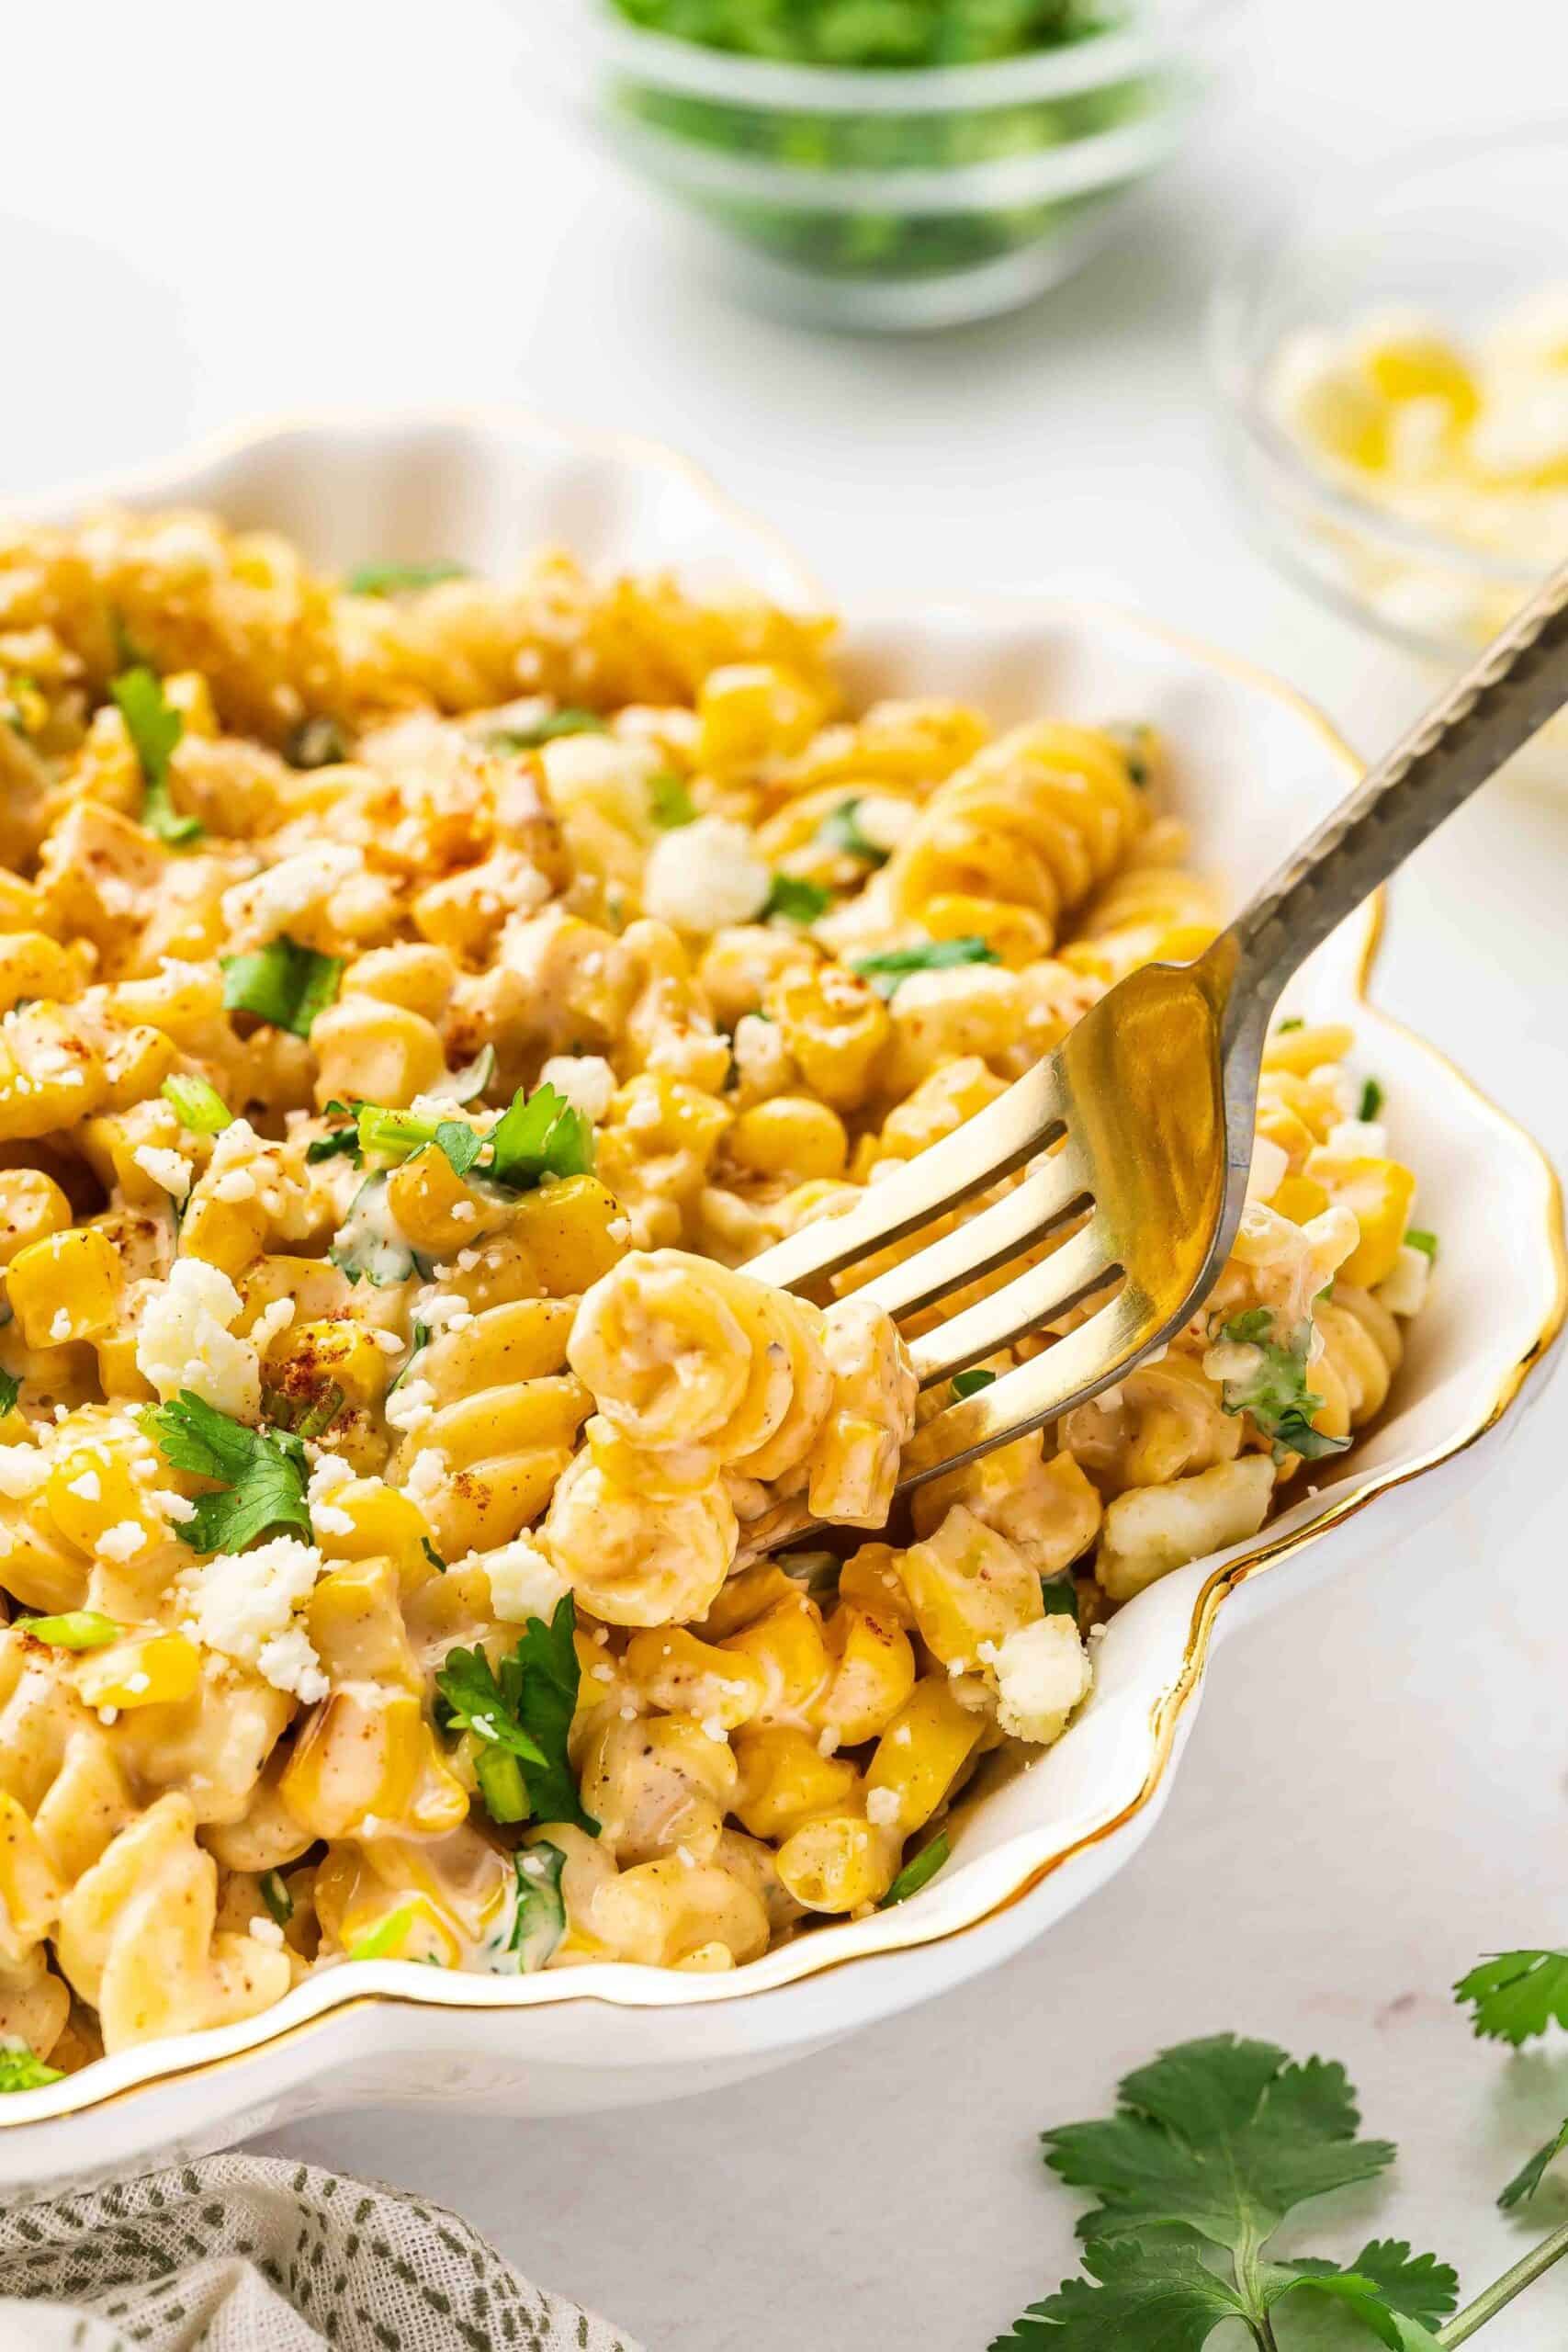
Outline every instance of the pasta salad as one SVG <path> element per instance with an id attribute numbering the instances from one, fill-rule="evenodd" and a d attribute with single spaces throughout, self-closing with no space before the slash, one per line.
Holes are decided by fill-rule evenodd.
<path id="1" fill-rule="evenodd" d="M 827 623 L 754 604 L 705 605 L 667 577 L 597 580 L 554 553 L 496 582 L 434 562 L 321 577 L 281 537 L 174 512 L 0 536 L 0 2081 L 18 2088 L 140 2041 L 248 2017 L 320 1967 L 379 1956 L 513 1974 L 599 1961 L 727 1971 L 820 1919 L 900 1900 L 942 1865 L 947 1809 L 987 1757 L 1037 1755 L 1090 1696 L 1096 1629 L 1155 1577 L 1261 1526 L 1279 1491 L 1382 1407 L 1434 1252 L 1345 1029 L 1282 1021 L 1268 1049 L 1248 1209 L 1217 1291 L 1174 1346 L 1059 1424 L 926 1486 L 889 1521 L 902 1445 L 952 1389 L 919 1396 L 902 1334 L 846 1282 L 815 1304 L 758 1282 L 747 1262 L 807 1220 L 831 1215 L 990 1102 L 1127 970 L 1201 950 L 1218 913 L 1162 803 L 1161 747 L 1145 728 L 1039 719 L 997 735 L 976 710 L 934 699 L 845 709 Z M 793 1498 L 824 1525 L 821 1546 L 744 1566 L 747 1526 Z M 1045 1329 L 950 1385 L 964 1395 L 1056 1336 Z"/>

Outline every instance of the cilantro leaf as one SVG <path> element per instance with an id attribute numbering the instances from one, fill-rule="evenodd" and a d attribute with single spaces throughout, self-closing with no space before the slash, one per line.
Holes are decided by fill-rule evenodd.
<path id="1" fill-rule="evenodd" d="M 1549 2166 L 1568 2144 L 1568 2120 L 1565 2120 L 1555 2135 L 1536 2150 L 1500 2192 L 1496 2202 L 1506 2211 L 1531 2198 L 1540 2187 Z"/>
<path id="2" fill-rule="evenodd" d="M 150 666 L 137 665 L 122 671 L 109 682 L 109 691 L 120 711 L 142 773 L 144 789 L 141 822 L 169 847 L 186 847 L 204 835 L 205 828 L 197 818 L 176 812 L 170 791 L 170 761 L 185 729 L 181 715 L 166 699 L 161 680 Z"/>
<path id="3" fill-rule="evenodd" d="M 661 831 L 680 829 L 695 820 L 699 813 L 685 780 L 675 772 L 663 772 L 653 776 L 648 785 L 650 820 Z"/>
<path id="4" fill-rule="evenodd" d="M 1376 1120 L 1384 1103 L 1384 1091 L 1380 1081 L 1374 1077 L 1370 1077 L 1364 1082 L 1359 1102 L 1358 1118 L 1363 1122 L 1371 1122 Z"/>
<path id="5" fill-rule="evenodd" d="M 1109 2120 L 1062 2126 L 1043 2135 L 1047 2165 L 1066 2182 L 1093 2190 L 1102 2201 L 1079 2222 L 1080 2234 L 1089 2239 L 1136 2235 L 1152 2225 L 1180 2224 L 1231 2250 L 1263 2241 L 1296 2203 L 1374 2176 L 1394 2160 L 1391 2143 L 1355 2139 L 1359 2115 L 1343 2068 L 1314 2058 L 1298 2066 L 1274 2046 L 1225 2034 L 1177 2045 L 1120 2083 L 1118 2113 Z"/>
<path id="6" fill-rule="evenodd" d="M 863 862 L 869 866 L 880 866 L 887 862 L 889 852 L 866 837 L 860 829 L 857 814 L 861 802 L 859 797 L 850 797 L 837 804 L 818 824 L 815 838 L 821 844 L 840 851 Z"/>
<path id="7" fill-rule="evenodd" d="M 446 1728 L 473 1731 L 478 1738 L 543 1768 L 547 1758 L 518 1720 L 485 1650 L 457 1646 L 448 1652 L 435 1677 L 436 1688 L 446 1706 Z"/>
<path id="8" fill-rule="evenodd" d="M 1083 2259 L 1093 2282 L 1066 2280 L 1053 2296 L 1029 2307 L 1008 2335 L 994 2339 L 988 2352 L 1200 2352 L 1220 2324 L 1247 2317 L 1247 2306 L 1229 2281 L 1207 2266 L 1203 2239 L 1186 2228 L 1161 2229 L 1145 2239 L 1093 2243 Z"/>
<path id="9" fill-rule="evenodd" d="M 950 1385 L 953 1401 L 961 1401 L 983 1390 L 994 1383 L 998 1376 L 995 1371 L 982 1367 L 976 1367 L 954 1374 Z"/>
<path id="10" fill-rule="evenodd" d="M 46 2064 L 29 2049 L 0 2048 L 0 2095 L 43 2087 L 62 2078 L 62 2071 Z"/>
<path id="11" fill-rule="evenodd" d="M 390 561 L 364 563 L 351 571 L 344 580 L 344 588 L 347 594 L 385 598 L 420 591 L 449 580 L 468 576 L 468 567 L 447 559 L 435 559 L 422 562 L 403 563 Z"/>
<path id="12" fill-rule="evenodd" d="M 452 1650 L 435 1678 L 449 1727 L 471 1730 L 483 1745 L 478 1769 L 481 1792 L 494 1817 L 504 1822 L 525 1817 L 570 1822 L 596 1836 L 600 1826 L 583 1809 L 567 1752 L 567 1738 L 576 1704 L 580 1672 L 574 1644 L 575 1612 L 571 1594 L 563 1594 L 549 1623 L 531 1617 L 511 1656 L 494 1668 L 483 1649 Z"/>
<path id="13" fill-rule="evenodd" d="M 1078 1611 L 1077 1589 L 1070 1572 L 1053 1577 L 1043 1577 L 1040 1579 L 1044 1614 L 1068 1616 L 1077 1622 Z"/>
<path id="14" fill-rule="evenodd" d="M 1453 2268 L 1429 2253 L 1413 2256 L 1409 2242 L 1395 2240 L 1371 2241 L 1348 2264 L 1348 2273 L 1372 2281 L 1390 2310 L 1424 2323 L 1435 2323 L 1448 2317 L 1458 2301 L 1459 2279 Z"/>
<path id="15" fill-rule="evenodd" d="M 525 1777 L 536 1818 L 572 1823 L 596 1837 L 600 1826 L 583 1809 L 567 1751 L 567 1740 L 577 1701 L 581 1671 L 574 1645 L 575 1611 L 571 1594 L 562 1595 L 547 1625 L 540 1617 L 530 1618 L 511 1659 L 503 1662 L 501 1677 L 526 1732 L 544 1752 L 544 1770 L 530 1769 L 525 1758 Z"/>
<path id="16" fill-rule="evenodd" d="M 345 960 L 320 954 L 280 935 L 260 950 L 220 958 L 223 978 L 223 1009 L 243 1012 L 307 1039 L 317 1016 L 336 1000 Z"/>
<path id="17" fill-rule="evenodd" d="M 367 1176 L 355 1193 L 344 1218 L 333 1236 L 328 1251 L 329 1260 L 355 1284 L 364 1278 L 374 1287 L 393 1287 L 409 1279 L 415 1268 L 415 1251 L 392 1218 L 388 1199 L 388 1174 L 381 1170 Z"/>
<path id="18" fill-rule="evenodd" d="M 594 1159 L 592 1123 L 547 1082 L 525 1099 L 522 1088 L 488 1136 L 491 1157 L 487 1172 L 498 1182 L 515 1190 L 531 1189 L 547 1174 L 558 1177 L 592 1173 Z"/>
<path id="19" fill-rule="evenodd" d="M 1371 2241 L 1346 2268 L 1324 2260 L 1303 2260 L 1262 2266 L 1263 2302 L 1270 2309 L 1297 2287 L 1316 2288 L 1347 2305 L 1383 2342 L 1397 2348 L 1409 2340 L 1398 2331 L 1393 2322 L 1400 2316 L 1425 2325 L 1438 2323 L 1453 2311 L 1458 2296 L 1458 2278 L 1453 2268 L 1428 2253 L 1414 2256 L 1408 2241 Z"/>
<path id="20" fill-rule="evenodd" d="M 1344 1452 L 1350 1437 L 1329 1435 L 1313 1427 L 1313 1416 L 1322 1408 L 1325 1400 L 1306 1386 L 1306 1373 L 1313 1334 L 1311 1317 L 1303 1320 L 1285 1345 L 1264 1335 L 1274 1328 L 1268 1309 L 1256 1308 L 1232 1318 L 1222 1328 L 1224 1340 L 1254 1347 L 1260 1360 L 1253 1372 L 1242 1379 L 1226 1379 L 1222 1385 L 1222 1407 L 1227 1414 L 1249 1412 L 1261 1434 L 1271 1441 L 1274 1461 L 1280 1464 L 1290 1453 L 1310 1461 Z"/>
<path id="21" fill-rule="evenodd" d="M 1472 2005 L 1473 2030 L 1478 2038 L 1495 2038 L 1517 2046 L 1545 2032 L 1552 2022 L 1568 2027 L 1568 1951 L 1537 1949 L 1490 1954 L 1453 1985 L 1457 2000 Z"/>
<path id="22" fill-rule="evenodd" d="M 598 714 L 586 708 L 564 707 L 527 727 L 502 729 L 490 734 L 485 740 L 492 748 L 507 751 L 520 751 L 536 749 L 550 741 L 579 733 L 607 731 L 607 722 Z"/>
<path id="23" fill-rule="evenodd" d="M 547 1965 L 568 1928 L 565 1903 L 560 1888 L 567 1855 L 548 1840 L 539 1840 L 519 1850 L 513 1857 L 515 1894 L 513 1925 L 507 1949 L 517 1953 L 519 1973 L 532 1973 Z"/>
<path id="24" fill-rule="evenodd" d="M 803 926 L 815 922 L 827 910 L 831 902 L 831 893 L 822 887 L 799 877 L 775 872 L 758 920 L 780 919 Z"/>
<path id="25" fill-rule="evenodd" d="M 215 1088 L 207 1080 L 196 1075 L 175 1073 L 164 1080 L 160 1089 L 163 1098 L 171 1103 L 182 1126 L 193 1133 L 217 1135 L 232 1123 L 233 1116 Z"/>
<path id="26" fill-rule="evenodd" d="M 20 1378 L 0 1370 L 0 1419 L 17 1408 L 22 1385 Z"/>
<path id="27" fill-rule="evenodd" d="M 1282 1035 L 1303 1029 L 1305 1025 L 1304 1018 L 1301 1016 L 1292 1016 L 1280 1020 L 1276 1025 L 1276 1035 Z"/>
<path id="28" fill-rule="evenodd" d="M 220 1490 L 197 1498 L 194 1519 L 179 1526 L 179 1538 L 199 1552 L 239 1552 L 270 1528 L 298 1528 L 309 1541 L 312 1532 L 306 1498 L 306 1464 L 301 1439 L 287 1432 L 254 1429 L 224 1414 L 192 1392 L 181 1390 L 173 1401 L 142 1409 L 139 1421 L 174 1468 L 219 1482 Z"/>
<path id="29" fill-rule="evenodd" d="M 972 964 L 995 964 L 1000 960 L 996 950 L 977 935 L 963 935 L 953 938 L 931 940 L 904 948 L 890 950 L 853 960 L 852 969 L 870 980 L 879 994 L 890 999 L 906 978 L 921 971 L 951 968 Z"/>
<path id="30" fill-rule="evenodd" d="M 917 1893 L 934 1877 L 950 1857 L 950 1841 L 946 1831 L 939 1831 L 919 1852 L 899 1871 L 877 1905 L 878 1909 L 892 1907 Z"/>

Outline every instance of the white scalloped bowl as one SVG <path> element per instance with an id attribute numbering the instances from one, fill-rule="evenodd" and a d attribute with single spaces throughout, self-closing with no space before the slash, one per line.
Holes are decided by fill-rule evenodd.
<path id="1" fill-rule="evenodd" d="M 1118 1615 L 1100 1646 L 1093 1700 L 1059 1746 L 962 1810 L 951 1864 L 923 1893 L 894 1911 L 820 1928 L 727 1976 L 692 1976 L 608 1963 L 516 1981 L 443 1973 L 391 1961 L 345 1964 L 311 1979 L 246 2024 L 123 2051 L 47 2089 L 7 2098 L 0 2113 L 0 2187 L 14 2195 L 209 2149 L 299 2116 L 358 2103 L 436 2104 L 544 2114 L 659 2100 L 759 2073 L 969 1978 L 1041 1934 L 1124 1864 L 1155 1826 L 1196 1711 L 1213 1637 L 1283 1590 L 1362 1565 L 1441 1508 L 1491 1455 L 1473 1442 L 1518 1415 L 1563 1317 L 1564 1261 L 1558 1187 L 1540 1149 L 1436 1052 L 1361 999 L 1378 922 L 1371 909 L 1329 941 L 1291 996 L 1295 1011 L 1357 1022 L 1362 1063 L 1383 1080 L 1397 1147 L 1421 1172 L 1421 1222 L 1472 1242 L 1448 1251 L 1389 1408 L 1374 1430 L 1258 1539 L 1170 1575 Z M 601 442 L 501 412 L 407 420 L 349 416 L 272 426 L 197 450 L 167 468 L 31 502 L 33 514 L 62 519 L 98 502 L 208 503 L 238 524 L 278 526 L 326 563 L 440 554 L 496 570 L 544 540 L 570 545 L 594 566 L 671 565 L 705 582 L 743 578 L 786 604 L 821 601 L 782 544 L 671 455 L 630 441 Z M 1279 684 L 1140 620 L 1096 606 L 1047 603 L 931 604 L 849 622 L 841 650 L 852 695 L 962 695 L 1004 723 L 1032 712 L 1148 718 L 1169 742 L 1176 803 L 1193 823 L 1196 859 L 1243 893 L 1347 787 L 1356 763 L 1312 709 Z"/>

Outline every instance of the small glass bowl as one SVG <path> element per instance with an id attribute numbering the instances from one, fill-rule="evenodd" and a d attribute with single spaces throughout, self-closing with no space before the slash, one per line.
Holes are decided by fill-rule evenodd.
<path id="1" fill-rule="evenodd" d="M 1145 0 L 1127 24 L 1055 49 L 988 63 L 915 70 L 838 69 L 736 56 L 633 28 L 604 0 L 549 0 L 529 27 L 577 104 L 616 158 L 706 233 L 739 293 L 807 324 L 897 331 L 942 327 L 1011 310 L 1069 275 L 1109 236 L 1129 189 L 1170 156 L 1184 137 L 1205 85 L 1208 51 L 1239 0 Z"/>
<path id="2" fill-rule="evenodd" d="M 1327 205 L 1315 205 L 1259 238 L 1217 287 L 1211 319 L 1211 356 L 1226 417 L 1228 450 L 1241 507 L 1281 567 L 1345 616 L 1449 671 L 1489 639 L 1540 582 L 1546 569 L 1538 553 L 1514 555 L 1436 532 L 1391 513 L 1303 447 L 1282 424 L 1269 398 L 1274 370 L 1290 337 L 1322 331 L 1335 339 L 1377 317 L 1421 312 L 1461 338 L 1479 337 L 1501 317 L 1555 284 L 1568 286 L 1568 125 L 1556 123 L 1423 148 L 1389 169 L 1350 178 Z"/>

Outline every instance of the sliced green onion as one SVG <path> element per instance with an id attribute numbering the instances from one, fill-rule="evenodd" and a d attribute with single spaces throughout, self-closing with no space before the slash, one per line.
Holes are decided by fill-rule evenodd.
<path id="1" fill-rule="evenodd" d="M 47 1645 L 75 1652 L 86 1652 L 106 1646 L 123 1637 L 126 1627 L 100 1612 L 84 1610 L 53 1615 L 17 1619 L 17 1627 Z"/>
<path id="2" fill-rule="evenodd" d="M 233 1115 L 215 1088 L 206 1080 L 197 1075 L 175 1074 L 164 1080 L 159 1091 L 172 1104 L 183 1127 L 194 1133 L 218 1135 L 232 1123 Z"/>

